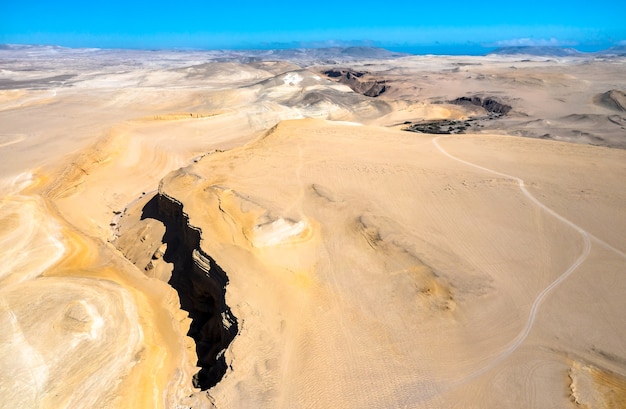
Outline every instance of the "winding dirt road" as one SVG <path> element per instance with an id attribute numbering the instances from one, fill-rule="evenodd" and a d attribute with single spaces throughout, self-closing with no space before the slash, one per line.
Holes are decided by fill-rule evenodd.
<path id="1" fill-rule="evenodd" d="M 520 347 L 530 333 L 534 324 L 536 316 L 542 303 L 551 292 L 563 282 L 579 267 L 583 264 L 589 255 L 591 250 L 591 241 L 593 240 L 624 258 L 626 258 L 626 254 L 600 239 L 594 236 L 573 222 L 547 206 L 540 201 L 526 189 L 524 180 L 515 176 L 493 170 L 459 158 L 450 154 L 439 144 L 438 140 L 442 138 L 448 138 L 445 136 L 439 136 L 432 139 L 433 145 L 443 154 L 449 158 L 456 161 L 492 174 L 516 181 L 523 194 L 538 207 L 547 213 L 576 231 L 580 234 L 584 244 L 583 249 L 578 258 L 559 276 L 540 292 L 534 300 L 531 307 L 524 327 L 520 333 L 513 339 L 509 346 L 492 359 L 485 365 L 470 374 L 456 383 L 453 387 L 457 387 L 479 377 L 496 366 L 504 360 Z"/>

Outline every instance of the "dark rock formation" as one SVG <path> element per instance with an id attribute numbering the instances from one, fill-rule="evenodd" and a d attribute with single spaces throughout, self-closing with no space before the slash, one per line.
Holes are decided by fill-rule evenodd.
<path id="1" fill-rule="evenodd" d="M 463 120 L 446 120 L 448 119 L 417 122 L 418 123 L 406 122 L 407 127 L 403 130 L 414 132 L 433 134 L 463 134 L 469 132 L 477 132 L 480 128 L 484 128 L 486 124 L 505 115 L 511 111 L 512 107 L 502 103 L 491 97 L 467 96 L 469 97 L 462 97 L 447 102 L 456 105 L 476 106 L 485 109 L 489 115 L 474 116 Z"/>
<path id="2" fill-rule="evenodd" d="M 610 90 L 604 93 L 599 94 L 594 97 L 594 103 L 605 108 L 620 112 L 626 112 L 626 94 L 624 91 L 616 90 Z"/>
<path id="3" fill-rule="evenodd" d="M 162 258 L 174 266 L 169 284 L 178 292 L 182 309 L 188 312 L 192 321 L 187 335 L 195 340 L 198 359 L 197 365 L 202 368 L 194 377 L 194 386 L 206 390 L 216 385 L 223 377 L 227 369 L 224 351 L 238 332 L 238 323 L 225 302 L 225 290 L 228 283 L 228 276 L 215 261 L 200 248 L 201 230 L 190 225 L 188 217 L 183 211 L 183 205 L 174 199 L 158 193 L 144 208 L 142 218 L 151 218 L 161 221 L 167 228 L 162 242 L 168 246 Z"/>
<path id="4" fill-rule="evenodd" d="M 472 105 L 479 106 L 483 108 L 492 114 L 505 115 L 513 108 L 509 105 L 504 104 L 491 97 L 485 97 L 471 96 L 469 97 L 461 97 L 451 101 L 448 101 L 452 104 L 459 105 Z"/>
<path id="5" fill-rule="evenodd" d="M 402 130 L 420 133 L 435 134 L 465 134 L 467 129 L 475 125 L 474 122 L 478 119 L 469 119 L 467 120 L 441 120 L 427 121 L 416 123 L 409 122 L 404 124 L 408 126 Z"/>
<path id="6" fill-rule="evenodd" d="M 326 76 L 350 87 L 354 91 L 363 95 L 371 97 L 376 97 L 388 90 L 385 80 L 379 80 L 370 75 L 369 73 L 356 71 L 348 69 L 332 69 L 321 72 Z"/>

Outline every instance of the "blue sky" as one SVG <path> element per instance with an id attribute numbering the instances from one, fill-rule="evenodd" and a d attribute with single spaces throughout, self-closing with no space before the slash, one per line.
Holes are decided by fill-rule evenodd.
<path id="1" fill-rule="evenodd" d="M 626 0 L 596 1 L 538 1 L 534 0 L 514 2 L 438 1 L 372 1 L 368 0 L 344 1 L 254 1 L 242 0 L 214 2 L 206 1 L 155 1 L 111 0 L 99 4 L 86 1 L 52 0 L 40 1 L 18 0 L 0 0 L 0 43 L 54 44 L 72 47 L 171 48 L 265 48 L 279 46 L 373 45 L 389 47 L 468 46 L 539 45 L 559 45 L 595 49 L 626 43 Z"/>

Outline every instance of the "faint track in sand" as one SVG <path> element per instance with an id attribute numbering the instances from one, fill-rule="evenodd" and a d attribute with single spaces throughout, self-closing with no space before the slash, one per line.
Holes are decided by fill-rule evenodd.
<path id="1" fill-rule="evenodd" d="M 511 344 L 498 355 L 491 360 L 488 364 L 455 383 L 452 388 L 459 386 L 482 375 L 496 366 L 509 356 L 522 344 L 529 334 L 533 326 L 538 311 L 541 304 L 549 293 L 569 277 L 587 258 L 591 249 L 591 239 L 626 259 L 626 254 L 600 239 L 592 235 L 582 228 L 550 208 L 541 202 L 526 189 L 524 181 L 520 178 L 475 164 L 456 157 L 450 154 L 439 145 L 438 140 L 443 136 L 439 136 L 432 139 L 433 145 L 443 154 L 451 159 L 486 172 L 513 180 L 517 182 L 522 193 L 536 205 L 555 218 L 578 232 L 581 236 L 583 240 L 584 246 L 580 256 L 569 267 L 569 268 L 539 293 L 532 304 L 529 312 L 527 321 L 523 329 L 517 336 Z"/>

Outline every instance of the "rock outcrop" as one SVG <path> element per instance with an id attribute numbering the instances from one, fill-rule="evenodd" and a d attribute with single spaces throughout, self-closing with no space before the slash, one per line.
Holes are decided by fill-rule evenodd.
<path id="1" fill-rule="evenodd" d="M 356 92 L 369 97 L 376 97 L 389 90 L 385 80 L 380 80 L 374 77 L 370 74 L 366 72 L 362 72 L 349 69 L 331 69 L 322 72 L 324 75 L 341 83 L 347 85 Z"/>
<path id="2" fill-rule="evenodd" d="M 509 105 L 499 102 L 497 99 L 490 97 L 470 96 L 468 97 L 461 97 L 455 99 L 449 102 L 456 105 L 471 105 L 478 106 L 483 108 L 490 113 L 500 115 L 505 115 L 511 111 L 512 107 Z"/>
<path id="3" fill-rule="evenodd" d="M 144 216 L 158 219 L 164 224 L 166 229 L 163 241 L 167 246 L 162 258 L 173 265 L 172 274 L 169 283 L 178 293 L 182 309 L 188 312 L 191 323 L 188 335 L 195 341 L 198 358 L 197 366 L 202 369 L 194 376 L 194 386 L 203 390 L 209 389 L 218 383 L 225 374 L 227 367 L 223 352 L 237 333 L 238 327 L 237 320 L 231 312 L 225 301 L 225 290 L 228 283 L 228 276 L 213 259 L 200 248 L 201 230 L 189 224 L 189 218 L 183 211 L 183 206 L 179 201 L 163 194 L 157 194 L 144 208 Z"/>
<path id="4" fill-rule="evenodd" d="M 603 93 L 599 94 L 594 97 L 594 102 L 595 104 L 609 109 L 615 111 L 622 112 L 626 112 L 626 93 L 623 91 L 613 89 Z"/>

